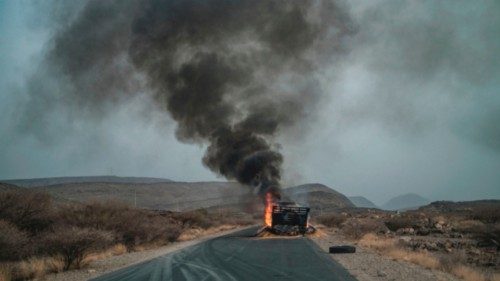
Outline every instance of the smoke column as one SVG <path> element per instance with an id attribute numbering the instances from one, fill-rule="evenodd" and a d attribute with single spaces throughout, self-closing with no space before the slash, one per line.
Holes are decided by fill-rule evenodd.
<path id="1" fill-rule="evenodd" d="M 215 173 L 247 185 L 260 185 L 262 194 L 269 186 L 279 186 L 283 158 L 274 139 L 278 134 L 309 116 L 322 95 L 315 75 L 342 50 L 343 42 L 353 31 L 348 16 L 334 1 L 314 1 L 197 0 L 168 1 L 152 0 L 147 1 L 91 1 L 75 16 L 75 20 L 56 35 L 47 60 L 81 90 L 74 90 L 69 98 L 92 105 L 114 100 L 121 95 L 134 94 L 138 87 L 132 81 L 131 73 L 137 72 L 144 76 L 140 79 L 153 94 L 160 107 L 166 109 L 177 123 L 176 137 L 181 141 L 203 143 L 209 145 L 202 162 Z"/>

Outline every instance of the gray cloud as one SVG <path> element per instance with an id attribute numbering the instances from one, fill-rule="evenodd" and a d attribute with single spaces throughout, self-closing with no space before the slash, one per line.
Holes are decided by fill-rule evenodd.
<path id="1" fill-rule="evenodd" d="M 498 94 L 500 73 L 499 50 L 500 7 L 497 1 L 354 1 L 320 9 L 301 2 L 256 18 L 251 17 L 258 5 L 230 14 L 220 13 L 225 9 L 235 9 L 247 1 L 217 8 L 209 6 L 199 11 L 217 14 L 217 18 L 201 17 L 180 2 L 174 1 L 151 11 L 134 1 L 80 2 L 74 5 L 62 0 L 40 5 L 28 12 L 9 13 L 1 33 L 8 34 L 8 44 L 3 44 L 1 71 L 5 74 L 0 80 L 6 91 L 2 98 L 0 127 L 2 131 L 0 176 L 4 178 L 109 173 L 163 176 L 186 180 L 214 179 L 199 163 L 208 139 L 226 146 L 232 139 L 213 139 L 209 132 L 214 120 L 239 132 L 255 131 L 265 144 L 257 147 L 283 154 L 285 183 L 322 182 L 350 195 L 362 194 L 380 203 L 390 196 L 408 192 L 417 192 L 432 199 L 473 199 L 499 196 L 500 144 L 500 98 Z M 191 85 L 197 74 L 210 75 L 218 95 L 216 108 L 201 116 L 191 114 L 195 107 L 185 105 L 176 93 L 206 89 L 206 84 Z M 174 20 L 181 28 L 175 30 L 151 28 L 158 22 L 167 25 Z M 206 65 L 216 65 L 221 72 L 231 71 L 230 77 L 204 71 Z M 161 11 L 174 9 L 187 15 L 183 19 Z M 199 145 L 182 145 L 173 138 L 174 132 L 182 141 Z M 300 11 L 310 10 L 306 17 L 293 12 L 294 7 Z M 271 15 L 276 21 L 266 25 Z M 231 87 L 231 95 L 221 89 Z M 27 22 L 19 22 L 19 13 Z M 327 5 L 329 1 L 313 1 Z M 322 31 L 321 26 L 334 27 Z M 90 23 L 97 28 L 86 29 Z"/>

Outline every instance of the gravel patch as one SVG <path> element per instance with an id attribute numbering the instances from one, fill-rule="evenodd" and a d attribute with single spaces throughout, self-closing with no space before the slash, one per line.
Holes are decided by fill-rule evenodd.
<path id="1" fill-rule="evenodd" d="M 80 270 L 75 270 L 46 275 L 43 280 L 52 281 L 82 281 L 91 279 L 110 272 L 155 258 L 164 255 L 174 252 L 210 239 L 235 232 L 249 227 L 234 227 L 234 228 L 201 237 L 193 240 L 173 243 L 159 248 L 129 253 L 100 260 L 95 261 L 85 268 Z"/>
<path id="2" fill-rule="evenodd" d="M 417 265 L 402 261 L 394 260 L 388 257 L 383 256 L 369 249 L 363 248 L 356 244 L 356 253 L 350 254 L 330 254 L 331 258 L 338 262 L 348 270 L 355 277 L 360 281 L 394 281 L 398 280 L 413 281 L 458 281 L 461 280 L 447 273 L 435 270 L 429 270 Z M 320 233 L 310 237 L 317 245 L 328 253 L 329 247 L 334 245 L 353 244 L 332 231 L 323 228 L 319 230 Z"/>

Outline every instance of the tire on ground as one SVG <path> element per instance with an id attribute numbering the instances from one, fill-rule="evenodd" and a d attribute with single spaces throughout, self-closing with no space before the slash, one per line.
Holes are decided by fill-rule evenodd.
<path id="1" fill-rule="evenodd" d="M 355 253 L 356 249 L 354 246 L 344 245 L 340 245 L 342 246 L 333 246 L 329 247 L 329 253 Z"/>

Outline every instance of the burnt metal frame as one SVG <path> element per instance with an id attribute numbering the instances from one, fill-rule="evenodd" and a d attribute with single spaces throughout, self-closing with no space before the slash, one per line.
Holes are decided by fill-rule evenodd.
<path id="1" fill-rule="evenodd" d="M 274 205 L 272 209 L 272 227 L 279 225 L 284 225 L 297 226 L 305 229 L 307 226 L 308 214 L 311 208 L 305 207 L 298 207 L 286 206 Z"/>

